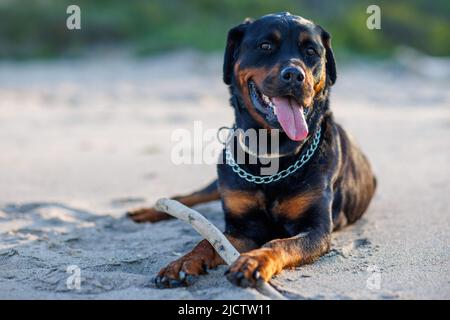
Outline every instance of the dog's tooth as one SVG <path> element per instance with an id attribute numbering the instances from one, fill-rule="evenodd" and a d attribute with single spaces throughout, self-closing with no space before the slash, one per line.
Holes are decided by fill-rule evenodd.
<path id="1" fill-rule="evenodd" d="M 263 99 L 266 104 L 270 106 L 272 105 L 272 103 L 269 97 L 265 95 L 263 95 Z"/>

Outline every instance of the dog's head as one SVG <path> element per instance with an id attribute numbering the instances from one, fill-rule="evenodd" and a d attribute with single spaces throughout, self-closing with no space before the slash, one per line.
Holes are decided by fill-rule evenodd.
<path id="1" fill-rule="evenodd" d="M 224 60 L 223 74 L 224 82 L 232 87 L 232 93 L 238 96 L 247 112 L 259 126 L 268 129 L 282 129 L 291 140 L 302 141 L 308 136 L 308 128 L 313 118 L 312 114 L 319 111 L 313 110 L 314 101 L 324 99 L 327 94 L 328 88 L 336 81 L 336 70 L 334 57 L 330 45 L 330 36 L 324 29 L 310 21 L 298 16 L 287 13 L 265 15 L 255 21 L 247 20 L 230 30 L 228 36 Z"/>

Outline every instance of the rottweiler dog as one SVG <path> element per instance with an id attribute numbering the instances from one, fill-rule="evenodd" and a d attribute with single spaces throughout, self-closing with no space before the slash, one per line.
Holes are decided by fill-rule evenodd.
<path id="1" fill-rule="evenodd" d="M 266 129 L 270 133 L 276 129 L 279 133 L 279 144 L 278 153 L 265 155 L 277 159 L 280 175 L 267 179 L 260 176 L 262 161 L 240 163 L 238 173 L 223 151 L 223 160 L 217 165 L 218 179 L 202 190 L 186 196 L 173 198 L 188 206 L 221 198 L 226 224 L 225 235 L 241 254 L 225 273 L 228 280 L 234 284 L 245 287 L 256 285 L 258 281 L 268 281 L 283 269 L 313 262 L 329 250 L 332 232 L 359 219 L 366 210 L 376 190 L 376 180 L 366 157 L 342 127 L 335 122 L 329 107 L 330 89 L 337 79 L 335 60 L 331 46 L 330 34 L 321 27 L 302 17 L 285 13 L 267 15 L 255 20 L 247 20 L 229 31 L 226 46 L 223 69 L 223 80 L 229 87 L 235 115 L 235 127 L 242 130 L 255 129 Z M 161 269 L 155 280 L 157 287 L 174 287 L 190 284 L 194 277 L 203 274 L 224 262 L 207 241 L 203 240 L 190 252 Z M 131 218 L 138 222 L 168 220 L 168 215 L 150 208 L 137 210 L 129 213 Z M 235 145 L 251 154 L 248 144 Z"/>

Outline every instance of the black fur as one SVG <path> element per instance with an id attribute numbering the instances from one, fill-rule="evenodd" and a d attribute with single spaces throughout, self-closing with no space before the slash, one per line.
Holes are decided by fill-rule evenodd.
<path id="1" fill-rule="evenodd" d="M 280 129 L 279 123 L 265 113 L 258 112 L 249 98 L 248 83 L 253 80 L 259 91 L 270 97 L 283 97 L 288 96 L 309 111 L 306 117 L 310 135 L 302 141 L 293 141 L 283 132 L 280 136 L 280 150 L 285 156 L 279 158 L 279 170 L 283 170 L 295 162 L 312 143 L 312 137 L 317 129 L 321 128 L 322 135 L 319 147 L 309 161 L 299 170 L 284 179 L 268 184 L 259 185 L 242 179 L 226 164 L 224 154 L 222 163 L 218 164 L 218 180 L 202 190 L 176 199 L 188 206 L 220 198 L 225 212 L 225 234 L 240 251 L 241 255 L 225 274 L 233 284 L 244 286 L 255 286 L 260 279 L 267 281 L 284 268 L 312 262 L 329 250 L 332 231 L 354 222 L 365 212 L 375 191 L 376 182 L 367 159 L 342 128 L 334 121 L 330 106 L 330 88 L 337 80 L 336 62 L 332 51 L 330 35 L 322 28 L 300 17 L 283 13 L 265 16 L 254 21 L 248 20 L 229 31 L 223 64 L 223 80 L 229 86 L 236 126 L 241 129 Z M 159 272 L 155 282 L 158 287 L 173 287 L 190 284 L 189 277 L 205 273 L 205 267 L 212 268 L 224 262 L 208 242 L 202 241 L 189 253 L 173 262 Z M 280 79 L 280 71 L 287 66 L 304 70 L 305 78 L 301 84 L 295 86 Z M 169 218 L 151 208 L 134 215 L 136 221 L 155 221 Z M 255 175 L 261 175 L 261 167 L 267 165 L 259 161 L 253 164 L 239 164 L 246 171 Z"/>
<path id="2" fill-rule="evenodd" d="M 235 110 L 237 127 L 245 130 L 251 128 L 258 129 L 264 127 L 255 120 L 244 105 L 243 94 L 238 86 L 236 76 L 233 72 L 234 64 L 239 60 L 242 68 L 271 68 L 276 64 L 292 58 L 301 59 L 308 68 L 320 68 L 316 64 L 324 64 L 327 77 L 325 88 L 313 99 L 312 112 L 308 118 L 308 125 L 311 133 L 315 132 L 318 127 L 322 127 L 322 138 L 319 149 L 308 163 L 300 170 L 280 181 L 265 185 L 259 185 L 243 180 L 224 162 L 218 165 L 219 190 L 243 191 L 252 193 L 261 192 L 266 200 L 264 207 L 251 209 L 247 214 L 235 214 L 229 211 L 224 201 L 226 228 L 227 233 L 247 237 L 262 245 L 274 239 L 291 237 L 306 231 L 311 231 L 319 237 L 327 238 L 331 231 L 357 220 L 366 209 L 375 190 L 376 183 L 368 162 L 357 146 L 350 140 L 345 132 L 334 120 L 329 105 L 330 87 L 336 82 L 337 74 L 335 60 L 331 46 L 331 37 L 323 28 L 307 22 L 303 19 L 287 14 L 266 16 L 251 23 L 244 23 L 230 30 L 225 54 L 224 69 L 224 82 L 230 86 L 231 102 Z M 300 49 L 287 52 L 277 52 L 270 56 L 260 56 L 250 45 L 259 34 L 256 30 L 268 30 L 281 25 L 288 28 L 277 28 L 283 31 L 281 37 L 288 41 L 293 39 L 292 29 L 296 27 L 312 35 L 319 34 L 322 43 L 316 43 L 323 48 L 322 59 L 314 64 L 307 62 Z M 299 212 L 298 216 L 292 219 L 283 217 L 272 211 L 275 204 L 296 196 L 301 196 L 312 190 L 316 190 L 321 193 L 305 212 Z M 301 142 L 291 141 L 287 136 L 281 134 L 281 150 L 307 149 L 312 142 L 312 138 Z M 286 168 L 298 158 L 299 152 L 288 156 L 280 158 L 280 171 Z M 259 175 L 262 164 L 242 164 L 241 167 L 252 174 Z M 253 23 L 259 24 L 252 33 L 246 35 Z"/>

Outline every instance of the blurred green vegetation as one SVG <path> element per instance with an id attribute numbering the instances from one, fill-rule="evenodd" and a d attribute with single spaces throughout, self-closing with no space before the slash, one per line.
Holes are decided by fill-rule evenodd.
<path id="1" fill-rule="evenodd" d="M 378 56 L 386 56 L 392 53 L 396 47 L 401 45 L 413 47 L 427 54 L 443 56 L 450 55 L 450 0 L 400 0 L 396 1 L 356 0 L 324 1 L 308 0 L 128 0 L 2 0 L 0 4 L 0 58 L 53 57 L 63 55 L 75 56 L 81 55 L 98 46 L 125 46 L 131 48 L 138 54 L 143 55 L 166 50 L 182 48 L 193 48 L 207 51 L 224 49 L 227 31 L 246 17 L 258 17 L 267 13 L 286 11 L 311 19 L 321 25 L 332 34 L 334 47 L 342 52 Z M 70 31 L 66 28 L 66 7 L 71 4 L 78 4 L 81 9 L 82 30 Z M 365 9 L 371 4 L 378 4 L 381 9 L 381 30 L 367 30 L 366 25 L 367 14 Z"/>

